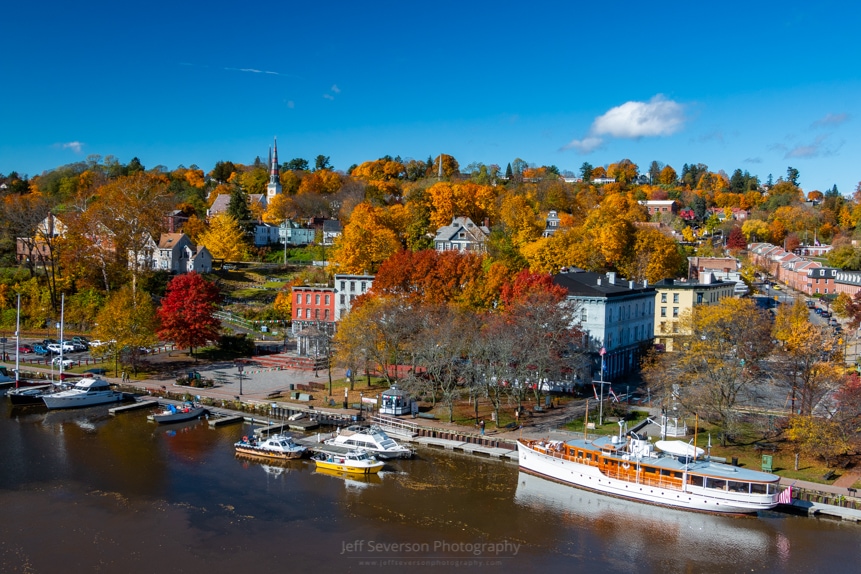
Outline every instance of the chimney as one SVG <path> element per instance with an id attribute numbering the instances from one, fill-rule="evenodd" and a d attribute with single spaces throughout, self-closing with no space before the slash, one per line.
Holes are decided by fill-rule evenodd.
<path id="1" fill-rule="evenodd" d="M 701 283 L 704 284 L 711 284 L 712 282 L 713 277 L 713 273 L 709 272 L 707 272 L 702 274 L 702 278 Z"/>
<path id="2" fill-rule="evenodd" d="M 607 272 L 607 276 L 610 284 L 615 284 L 616 280 L 616 272 Z"/>
<path id="3" fill-rule="evenodd" d="M 597 279 L 597 284 L 599 287 L 602 283 L 602 278 L 599 276 Z"/>
<path id="4" fill-rule="evenodd" d="M 629 282 L 629 289 L 633 290 L 634 288 L 634 281 L 632 280 L 630 281 Z"/>
<path id="5" fill-rule="evenodd" d="M 643 283 L 643 287 L 648 287 L 648 280 L 646 280 L 644 279 Z"/>

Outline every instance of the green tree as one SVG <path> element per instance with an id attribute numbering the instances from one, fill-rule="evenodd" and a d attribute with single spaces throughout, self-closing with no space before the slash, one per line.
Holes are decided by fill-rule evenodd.
<path id="1" fill-rule="evenodd" d="M 580 172 L 582 180 L 587 183 L 591 181 L 594 168 L 589 162 L 583 162 L 580 168 Z"/>
<path id="2" fill-rule="evenodd" d="M 324 170 L 331 170 L 332 167 L 330 163 L 330 156 L 318 155 L 315 159 L 315 171 Z"/>

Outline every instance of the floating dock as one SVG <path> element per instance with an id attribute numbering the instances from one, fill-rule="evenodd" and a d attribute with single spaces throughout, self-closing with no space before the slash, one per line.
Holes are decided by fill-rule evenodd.
<path id="1" fill-rule="evenodd" d="M 115 407 L 108 409 L 109 414 L 114 415 L 120 414 L 124 412 L 154 407 L 160 404 L 156 401 L 150 400 L 140 400 L 142 401 L 137 401 L 131 404 Z"/>

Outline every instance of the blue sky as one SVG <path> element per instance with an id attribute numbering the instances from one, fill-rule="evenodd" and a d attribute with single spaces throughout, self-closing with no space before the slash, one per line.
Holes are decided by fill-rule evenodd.
<path id="1" fill-rule="evenodd" d="M 208 172 L 219 159 L 248 164 L 257 156 L 265 159 L 273 137 L 278 136 L 280 161 L 328 155 L 337 170 L 388 154 L 423 160 L 441 153 L 452 154 L 463 167 L 474 161 L 504 166 L 515 159 L 577 172 L 584 160 L 598 167 L 629 157 L 645 171 L 653 159 L 681 170 L 683 163 L 705 163 L 712 171 L 742 169 L 765 178 L 785 175 L 788 165 L 798 169 L 804 190 L 837 188 L 850 195 L 861 178 L 859 129 L 861 118 L 861 53 L 855 33 L 860 8 L 837 2 L 614 3 L 484 2 L 224 2 L 70 3 L 51 0 L 40 3 L 15 2 L 4 8 L 4 49 L 0 61 L 0 173 L 34 174 L 95 155 L 112 155 L 124 163 L 137 156 L 146 167 L 196 164 Z"/>

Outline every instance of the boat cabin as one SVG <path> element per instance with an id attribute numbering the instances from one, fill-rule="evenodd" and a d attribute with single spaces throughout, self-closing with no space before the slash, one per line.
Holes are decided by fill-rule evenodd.
<path id="1" fill-rule="evenodd" d="M 394 384 L 392 387 L 381 394 L 381 401 L 380 414 L 402 415 L 411 413 L 412 403 L 408 393 L 399 389 Z"/>

